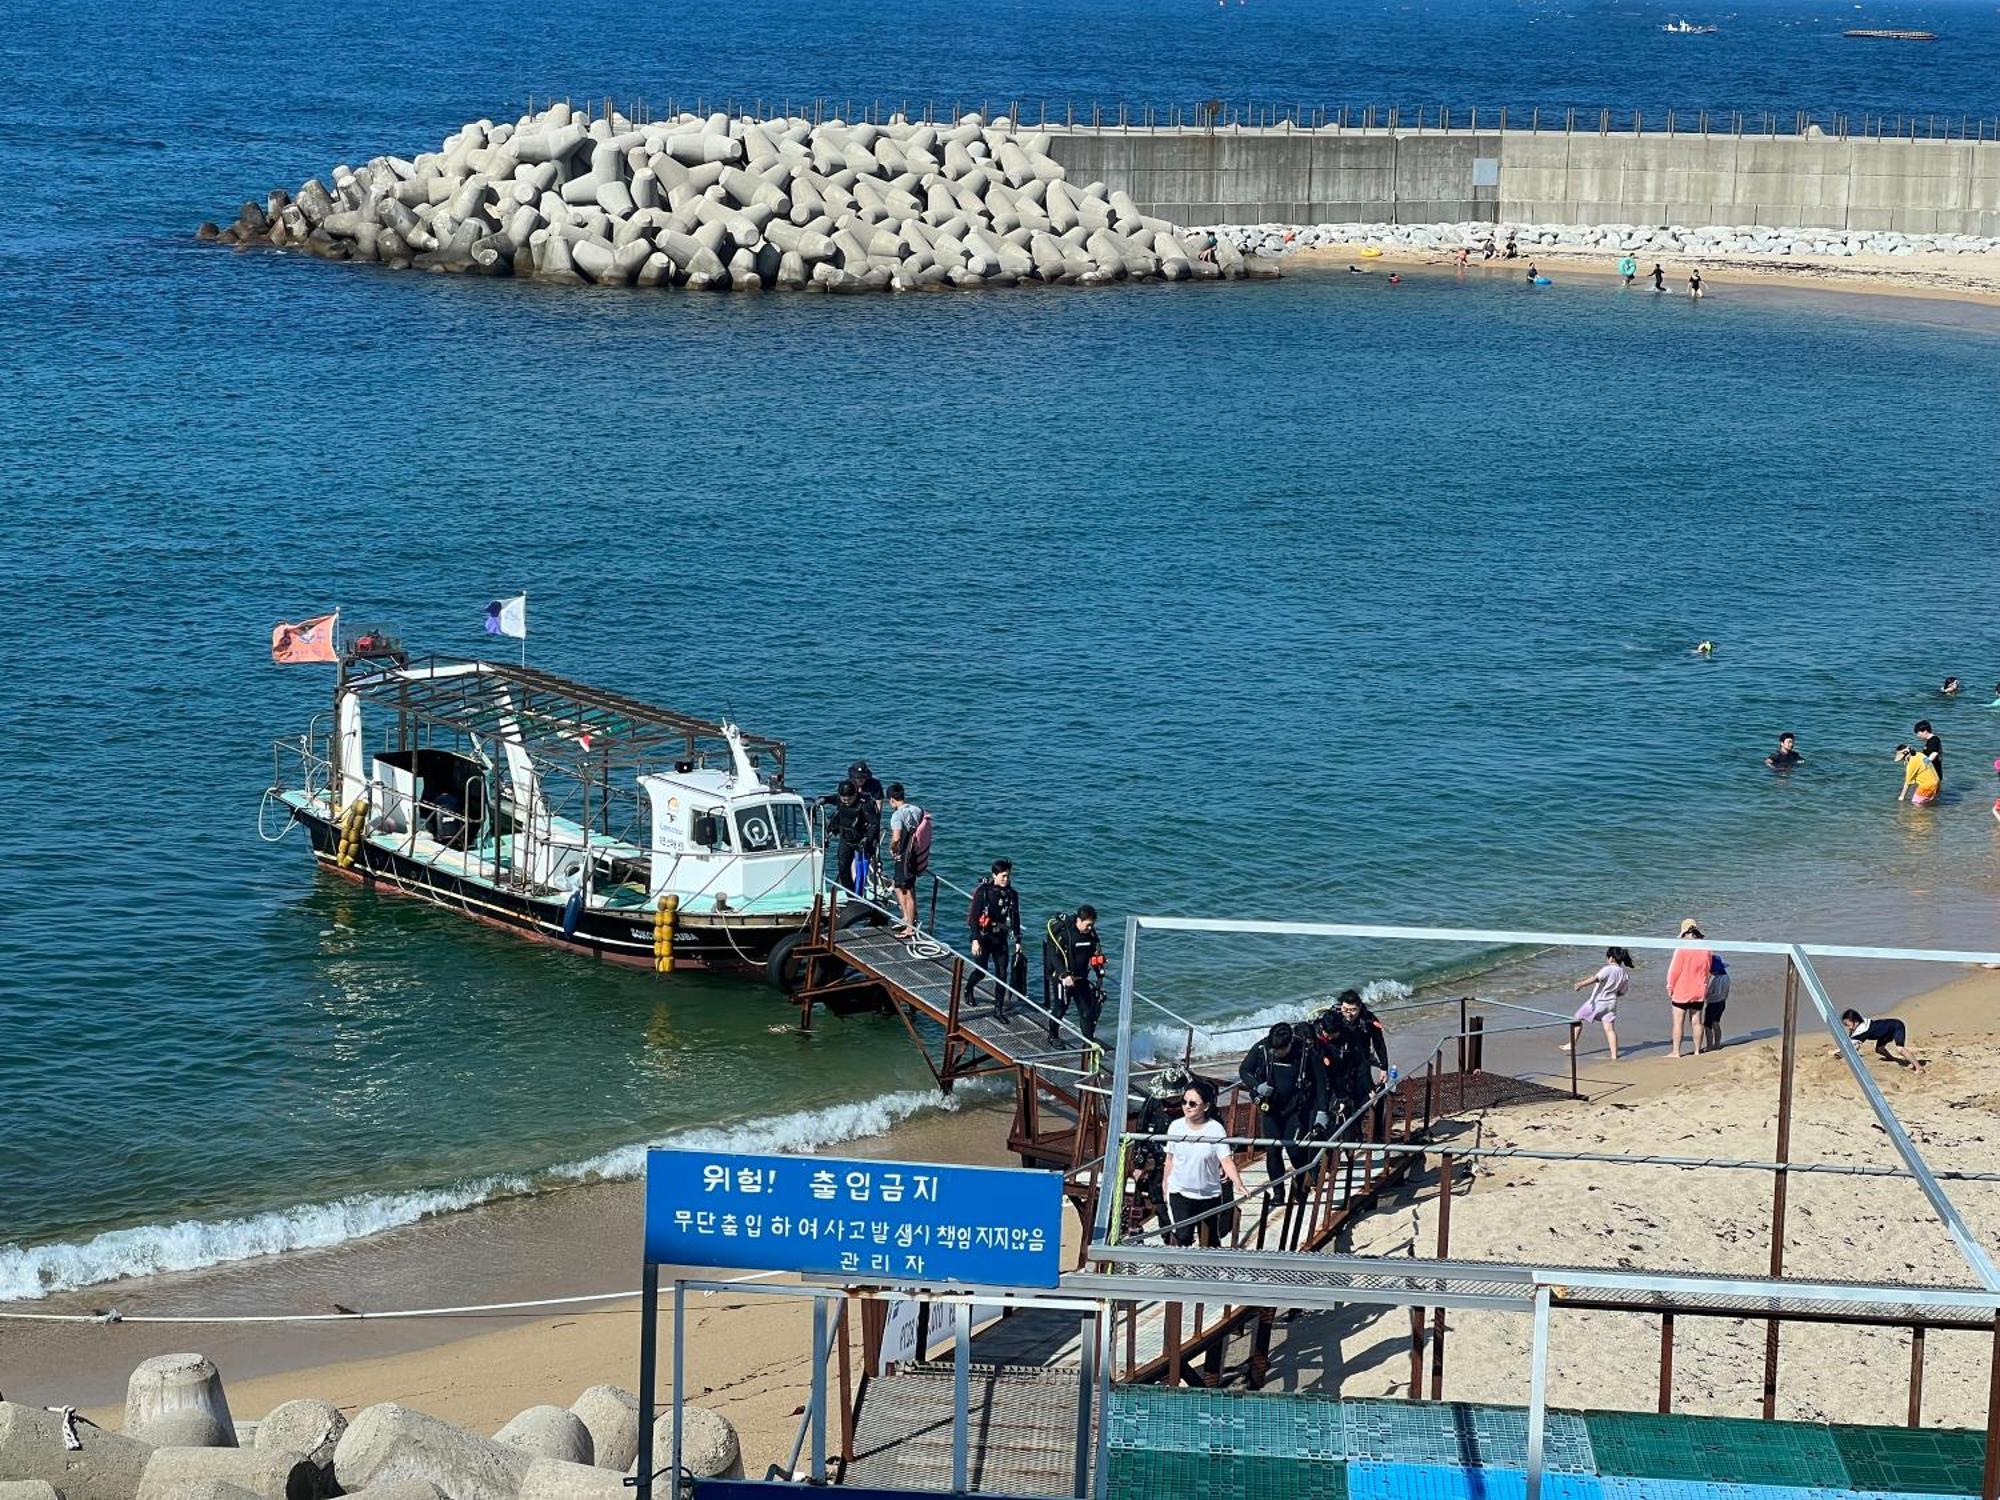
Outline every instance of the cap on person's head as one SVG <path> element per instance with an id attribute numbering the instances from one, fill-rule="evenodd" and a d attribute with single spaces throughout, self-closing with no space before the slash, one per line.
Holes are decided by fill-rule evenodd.
<path id="1" fill-rule="evenodd" d="M 1268 1042 L 1274 1047 L 1282 1049 L 1291 1045 L 1295 1035 L 1294 1028 L 1290 1022 L 1280 1021 L 1271 1026 L 1268 1033 Z"/>
<path id="2" fill-rule="evenodd" d="M 1692 935 L 1700 936 L 1700 930 L 1695 918 L 1684 918 L 1679 928 L 1678 937 L 1685 938 Z"/>
<path id="3" fill-rule="evenodd" d="M 991 873 L 997 875 L 1010 872 L 1012 867 L 1011 860 L 1001 857 L 994 860 L 991 865 Z"/>
<path id="4" fill-rule="evenodd" d="M 905 789 L 903 784 L 899 782 L 892 782 L 887 789 L 887 794 L 890 799 L 897 801 L 905 800 Z"/>
<path id="5" fill-rule="evenodd" d="M 1080 904 L 1076 910 L 1075 915 L 1078 920 L 1096 921 L 1097 913 L 1094 907 L 1088 904 Z"/>

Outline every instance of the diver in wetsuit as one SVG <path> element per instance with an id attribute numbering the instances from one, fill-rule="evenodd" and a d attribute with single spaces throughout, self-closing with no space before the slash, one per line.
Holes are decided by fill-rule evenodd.
<path id="1" fill-rule="evenodd" d="M 1320 1017 L 1314 1062 L 1319 1071 L 1329 1118 L 1346 1124 L 1339 1137 L 1354 1140 L 1363 1135 L 1359 1114 L 1376 1088 L 1374 1070 L 1386 1073 L 1389 1067 L 1385 1033 L 1379 1020 L 1369 1010 L 1356 990 L 1342 991 L 1335 1009 Z M 1381 1139 L 1386 1118 L 1386 1101 L 1379 1101 L 1374 1111 L 1377 1137 Z"/>
<path id="2" fill-rule="evenodd" d="M 861 799 L 854 781 L 844 780 L 837 786 L 833 809 L 827 821 L 827 837 L 836 845 L 838 879 L 842 888 L 856 895 L 864 894 L 866 863 L 863 855 L 872 848 L 868 839 L 874 822 Z"/>
<path id="3" fill-rule="evenodd" d="M 1006 1020 L 1011 975 L 1008 959 L 1010 945 L 1018 946 L 1021 936 L 1018 893 L 1011 883 L 1011 861 L 1001 857 L 992 863 L 989 877 L 976 884 L 968 908 L 969 947 L 975 966 L 966 973 L 965 1001 L 972 1002 L 982 970 L 995 977 L 995 1019 Z"/>
<path id="4" fill-rule="evenodd" d="M 1092 905 L 1079 905 L 1073 914 L 1057 914 L 1046 923 L 1043 955 L 1045 1007 L 1051 1013 L 1048 1036 L 1052 1043 L 1058 1040 L 1060 1023 L 1073 1001 L 1077 1006 L 1081 1031 L 1087 1040 L 1095 1041 L 1095 1028 L 1103 1006 L 1105 957 Z"/>
<path id="5" fill-rule="evenodd" d="M 1256 1099 L 1259 1113 L 1255 1135 L 1289 1141 L 1286 1146 L 1271 1145 L 1266 1148 L 1266 1166 L 1270 1181 L 1277 1184 L 1284 1175 L 1286 1157 L 1294 1171 L 1303 1172 L 1317 1154 L 1303 1141 L 1315 1131 L 1323 1133 L 1329 1124 L 1320 1090 L 1319 1076 L 1312 1067 L 1308 1049 L 1289 1022 L 1278 1022 L 1252 1047 L 1239 1068 L 1240 1080 Z M 1269 1197 L 1275 1205 L 1285 1202 L 1285 1188 L 1276 1186 Z M 1310 1179 L 1299 1178 L 1301 1193 Z"/>

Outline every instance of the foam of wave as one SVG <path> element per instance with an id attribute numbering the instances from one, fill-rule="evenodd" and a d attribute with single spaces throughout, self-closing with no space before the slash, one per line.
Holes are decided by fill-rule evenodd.
<path id="1" fill-rule="evenodd" d="M 301 1250 L 324 1248 L 482 1204 L 580 1183 L 636 1178 L 643 1173 L 647 1145 L 641 1142 L 530 1174 L 496 1174 L 437 1188 L 385 1194 L 364 1194 L 228 1219 L 167 1222 L 107 1231 L 86 1239 L 29 1246 L 0 1245 L 0 1302 L 37 1300 L 53 1293 L 131 1277 L 196 1269 Z M 809 1154 L 842 1142 L 880 1135 L 921 1112 L 955 1110 L 959 1100 L 930 1091 L 899 1091 L 867 1100 L 804 1110 L 752 1124 L 694 1129 L 670 1134 L 655 1144 L 723 1151 L 782 1151 Z"/>
<path id="2" fill-rule="evenodd" d="M 1266 1006 L 1243 1015 L 1194 1026 L 1193 1057 L 1210 1058 L 1244 1052 L 1278 1021 L 1300 1022 L 1316 1016 L 1334 1003 L 1333 994 Z M 1134 1056 L 1159 1060 L 1180 1058 L 1188 1045 L 1188 1027 L 1171 1022 L 1134 1027 Z M 1377 1008 L 1408 998 L 1414 992 L 1400 980 L 1375 978 L 1359 988 L 1366 1005 Z"/>

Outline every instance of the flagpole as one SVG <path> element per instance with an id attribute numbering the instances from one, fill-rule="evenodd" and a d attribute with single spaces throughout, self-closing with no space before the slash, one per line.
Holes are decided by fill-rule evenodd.
<path id="1" fill-rule="evenodd" d="M 521 594 L 522 606 L 523 631 L 520 638 L 519 653 L 519 663 L 524 669 L 525 665 L 525 607 L 526 595 L 525 591 Z"/>

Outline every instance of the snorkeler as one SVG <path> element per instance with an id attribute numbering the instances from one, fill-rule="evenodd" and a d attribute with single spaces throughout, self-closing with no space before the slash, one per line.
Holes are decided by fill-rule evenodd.
<path id="1" fill-rule="evenodd" d="M 1694 654 L 1704 658 L 1712 658 L 1715 652 L 1715 646 L 1712 640 L 1703 639 L 1694 649 Z"/>

